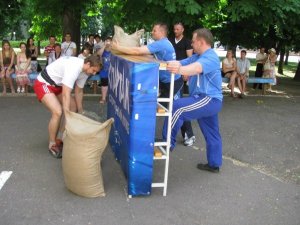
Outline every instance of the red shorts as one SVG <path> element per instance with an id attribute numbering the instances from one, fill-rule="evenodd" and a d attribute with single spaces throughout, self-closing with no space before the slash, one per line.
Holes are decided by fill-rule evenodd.
<path id="1" fill-rule="evenodd" d="M 37 97 L 39 101 L 41 101 L 45 94 L 54 93 L 56 95 L 57 95 L 61 94 L 62 90 L 62 87 L 57 87 L 45 84 L 45 83 L 38 81 L 40 80 L 35 80 L 34 87 L 33 87 Z"/>

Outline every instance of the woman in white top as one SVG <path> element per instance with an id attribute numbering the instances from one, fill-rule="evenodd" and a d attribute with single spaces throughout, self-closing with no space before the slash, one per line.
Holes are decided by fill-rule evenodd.
<path id="1" fill-rule="evenodd" d="M 272 49 L 269 49 L 267 59 L 264 64 L 263 73 L 263 77 L 268 78 L 272 78 L 274 79 L 274 83 L 271 85 L 275 85 L 276 83 L 276 71 L 275 64 L 277 59 L 276 50 L 274 48 L 270 48 Z M 270 84 L 268 90 L 271 91 L 271 86 Z"/>
<path id="2" fill-rule="evenodd" d="M 230 79 L 228 86 L 231 90 L 231 95 L 232 97 L 236 97 L 235 92 L 234 94 L 235 80 L 237 75 L 236 70 L 236 61 L 234 57 L 233 56 L 232 50 L 228 50 L 226 56 L 226 57 L 222 62 L 222 76 Z"/>
<path id="3" fill-rule="evenodd" d="M 63 42 L 61 46 L 62 52 L 62 56 L 76 56 L 76 45 L 75 43 L 71 41 L 71 35 L 70 33 L 66 33 L 65 38 L 65 42 Z"/>

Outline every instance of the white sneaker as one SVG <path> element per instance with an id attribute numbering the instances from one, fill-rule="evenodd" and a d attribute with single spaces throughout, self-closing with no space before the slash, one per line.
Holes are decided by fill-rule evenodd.
<path id="1" fill-rule="evenodd" d="M 20 87 L 17 88 L 17 93 L 20 93 Z"/>
<path id="2" fill-rule="evenodd" d="M 22 88 L 21 91 L 21 93 L 24 93 L 25 92 L 25 88 Z"/>
<path id="3" fill-rule="evenodd" d="M 192 146 L 195 142 L 195 136 L 193 136 L 187 139 L 185 139 L 184 144 L 186 146 Z"/>

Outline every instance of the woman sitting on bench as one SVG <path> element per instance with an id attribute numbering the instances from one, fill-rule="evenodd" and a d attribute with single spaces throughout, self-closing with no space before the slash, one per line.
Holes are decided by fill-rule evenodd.
<path id="1" fill-rule="evenodd" d="M 236 71 L 236 60 L 233 56 L 232 50 L 228 50 L 226 56 L 226 57 L 222 62 L 222 76 L 230 79 L 228 86 L 231 90 L 231 95 L 232 97 L 236 97 L 235 93 L 234 92 L 235 82 L 237 74 Z"/>

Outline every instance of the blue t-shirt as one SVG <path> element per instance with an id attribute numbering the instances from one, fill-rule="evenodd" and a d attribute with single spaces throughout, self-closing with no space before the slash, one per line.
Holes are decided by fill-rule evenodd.
<path id="1" fill-rule="evenodd" d="M 195 62 L 199 62 L 202 66 L 202 73 L 194 76 L 190 76 L 189 83 L 189 88 L 190 96 L 200 94 L 204 94 L 210 97 L 218 99 L 222 101 L 223 97 L 222 92 L 222 80 L 220 66 L 220 62 L 219 58 L 213 49 L 209 49 L 200 55 L 195 54 L 188 58 L 180 61 L 183 66 L 188 65 Z"/>
<path id="2" fill-rule="evenodd" d="M 110 64 L 110 60 L 111 52 L 106 50 L 104 50 L 102 56 L 102 62 L 103 66 L 100 72 L 100 77 L 103 78 L 108 78 L 108 73 Z"/>
<path id="3" fill-rule="evenodd" d="M 151 54 L 155 54 L 153 55 L 159 60 L 165 61 L 169 61 L 176 60 L 176 54 L 173 46 L 170 41 L 166 38 L 163 38 L 148 45 L 147 46 L 147 47 Z M 170 83 L 171 76 L 169 71 L 159 71 L 159 80 L 164 83 Z M 180 75 L 175 75 L 175 80 L 179 79 L 180 77 Z"/>

